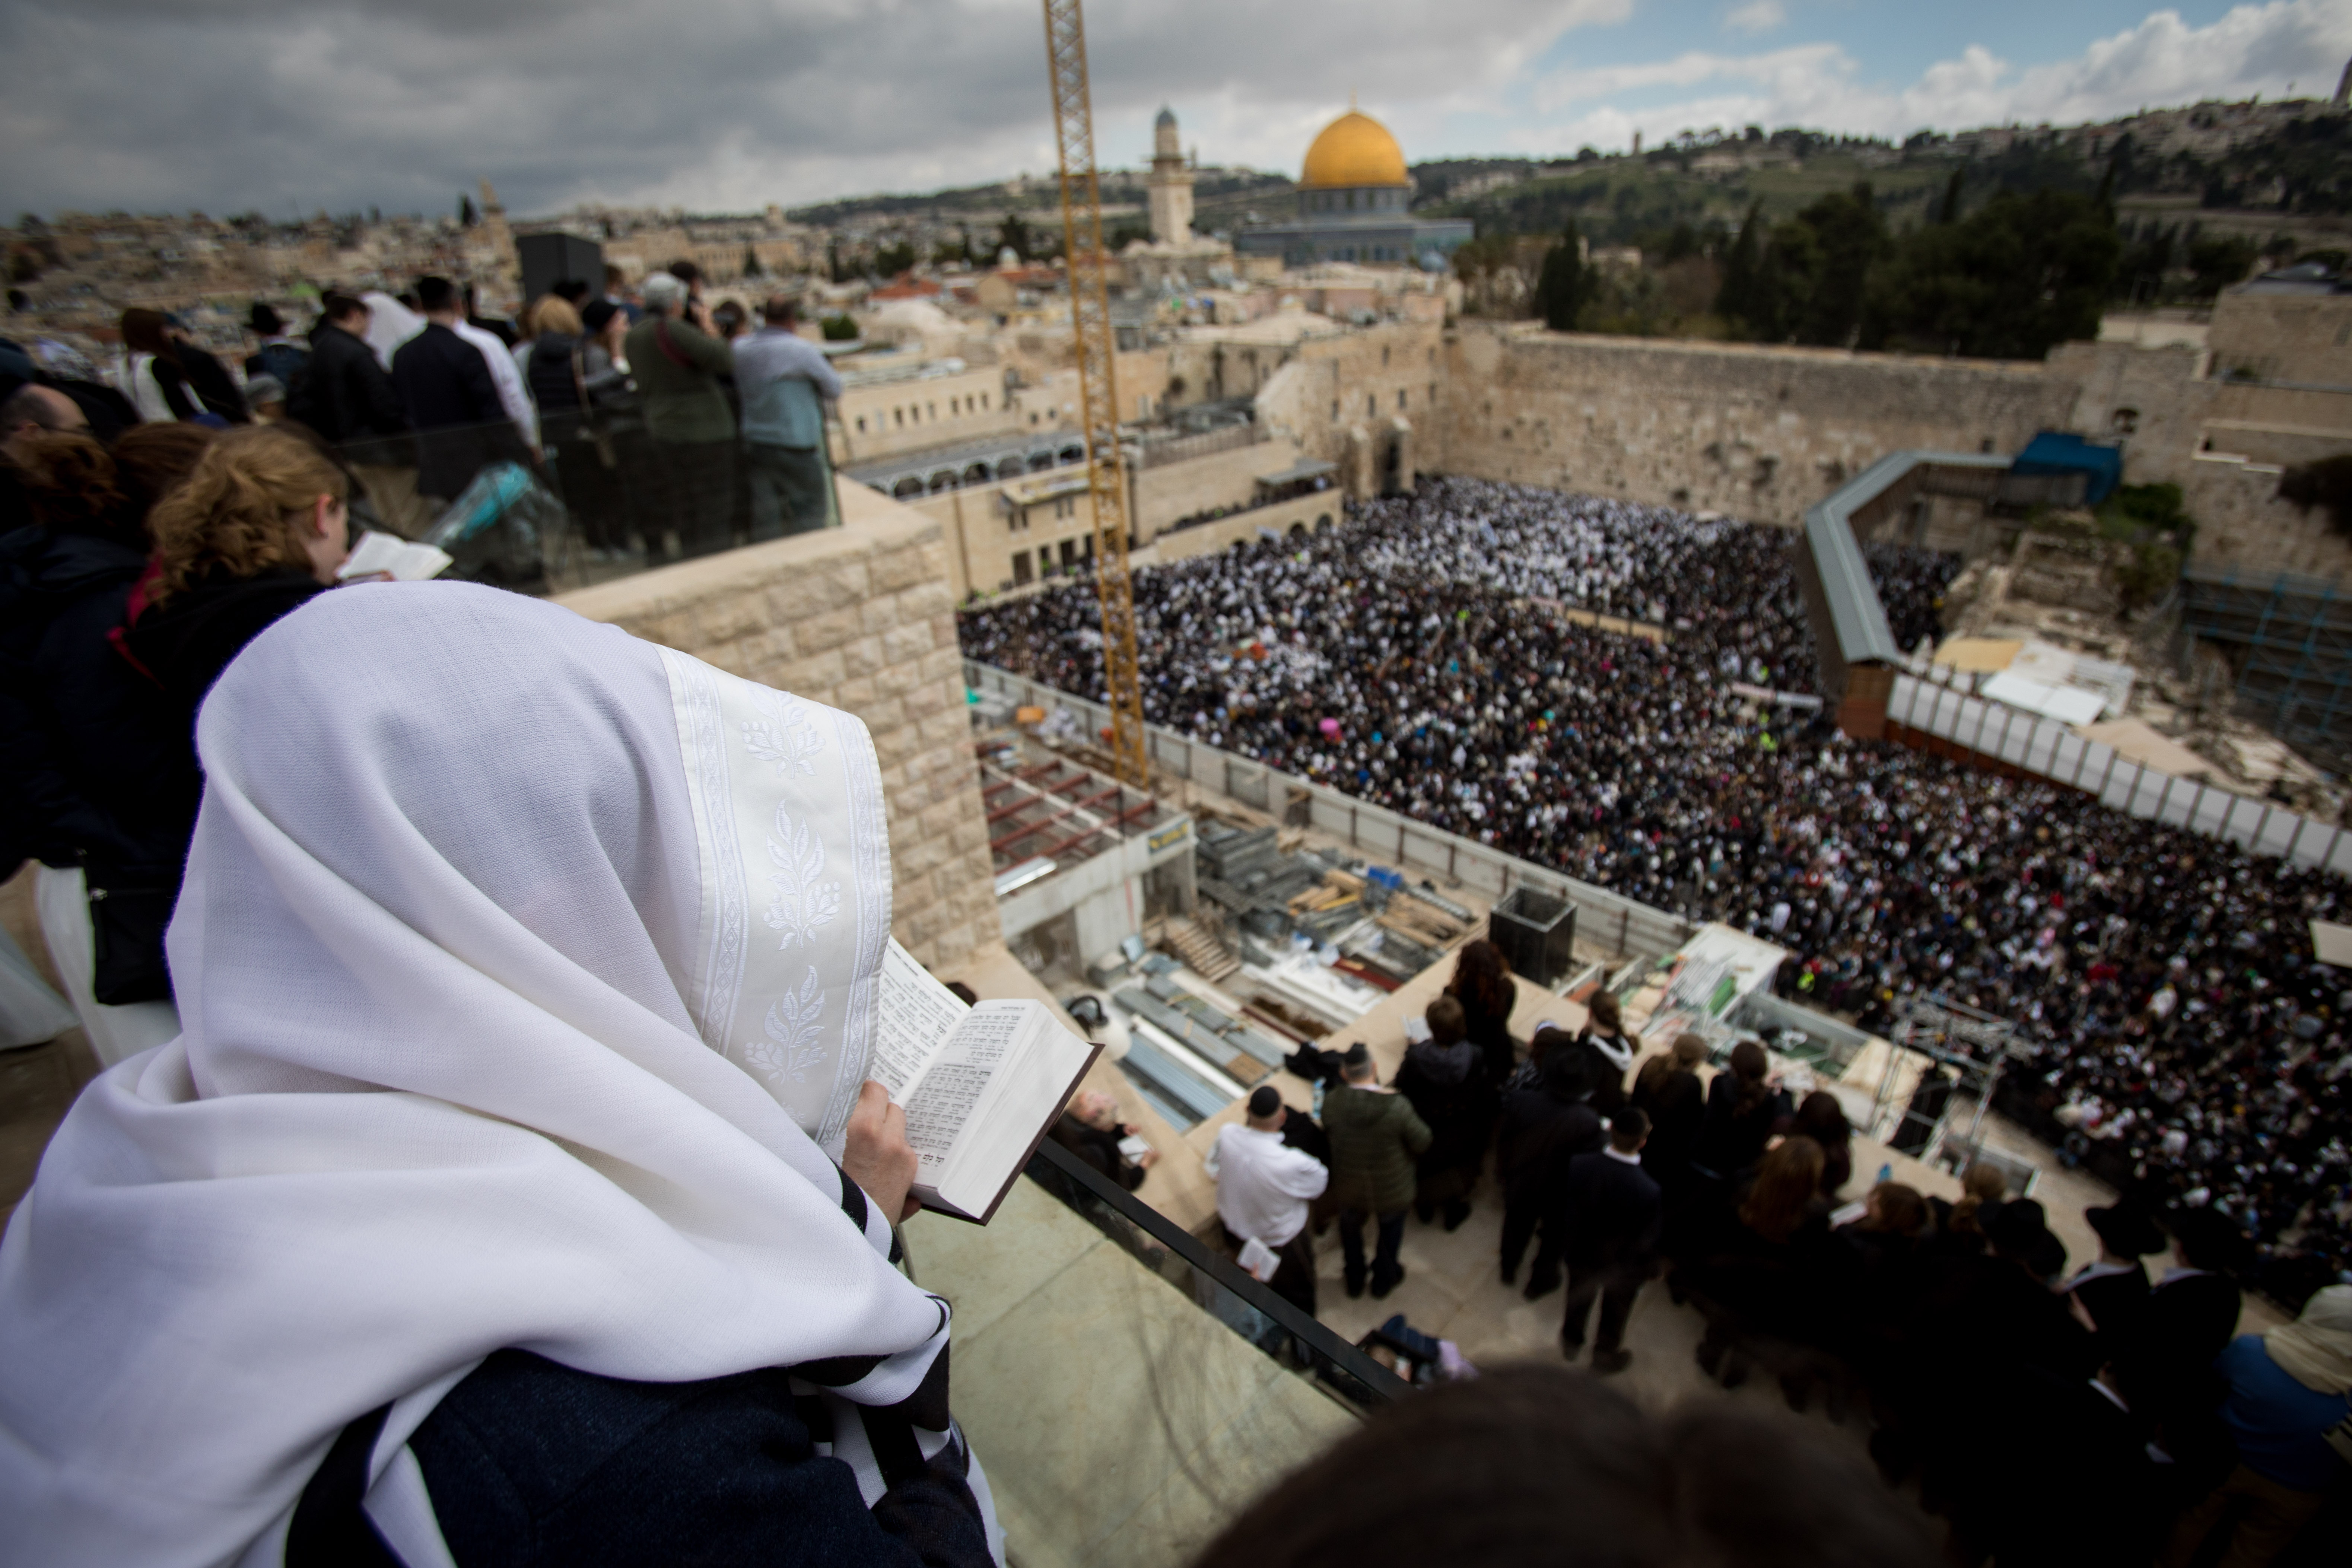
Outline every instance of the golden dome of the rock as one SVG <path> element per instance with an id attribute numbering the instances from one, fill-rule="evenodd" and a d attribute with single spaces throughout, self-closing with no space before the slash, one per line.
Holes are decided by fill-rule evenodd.
<path id="1" fill-rule="evenodd" d="M 1301 181 L 1303 187 L 1318 188 L 1405 185 L 1409 183 L 1405 158 L 1395 138 L 1374 119 L 1352 110 L 1324 128 L 1307 153 Z"/>

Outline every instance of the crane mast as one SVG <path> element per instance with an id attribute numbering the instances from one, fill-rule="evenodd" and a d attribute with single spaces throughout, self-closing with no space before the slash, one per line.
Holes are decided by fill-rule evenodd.
<path id="1" fill-rule="evenodd" d="M 1104 668 L 1111 730 L 1109 746 L 1117 775 L 1137 787 L 1148 787 L 1149 775 L 1129 562 L 1128 497 L 1118 426 L 1115 351 L 1091 111 L 1081 0 L 1043 0 L 1059 166 L 1060 195 L 1088 479 L 1094 510 L 1097 583 L 1102 619 Z"/>

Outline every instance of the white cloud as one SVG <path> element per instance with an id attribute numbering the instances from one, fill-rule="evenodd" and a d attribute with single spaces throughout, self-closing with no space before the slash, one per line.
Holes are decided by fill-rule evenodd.
<path id="1" fill-rule="evenodd" d="M 2147 107 L 2284 94 L 2292 80 L 2305 91 L 2327 89 L 2336 62 L 2352 53 L 2352 0 L 2271 0 L 2237 6 L 2205 27 L 2190 27 L 2175 11 L 2159 11 L 2067 58 L 2021 68 L 1979 44 L 1928 66 L 1906 85 L 1867 82 L 1860 63 L 1835 43 L 1797 45 L 1749 55 L 1695 51 L 1657 62 L 1556 71 L 1537 83 L 1533 99 L 1540 114 L 1567 117 L 1514 133 L 1513 146 L 1549 153 L 1584 144 L 1623 146 L 1637 128 L 1652 140 L 1688 129 L 1761 123 L 1901 138 L 1921 129 L 1957 130 L 1998 123 L 2070 123 L 2119 117 Z"/>
<path id="2" fill-rule="evenodd" d="M 1751 34 L 1759 34 L 1781 26 L 1787 20 L 1785 8 L 1780 0 L 1750 0 L 1749 4 L 1740 5 L 1727 16 L 1726 25 L 1737 31 Z"/>
<path id="3" fill-rule="evenodd" d="M 1048 170 L 1052 154 L 1043 31 L 1034 0 L 0 0 L 0 54 L 11 66 L 0 106 L 0 143 L 41 153 L 0 162 L 0 212 L 124 206 L 142 210 L 446 209 L 487 173 L 517 212 L 547 211 L 587 196 L 732 211 L 866 192 L 924 190 Z M 1196 0 L 1185 5 L 1100 5 L 1087 16 L 1094 111 L 1103 161 L 1129 164 L 1148 155 L 1150 115 L 1170 101 L 1209 161 L 1292 169 L 1314 131 L 1356 92 L 1412 146 L 1427 146 L 1449 110 L 1490 106 L 1569 30 L 1623 21 L 1633 0 L 1451 0 L 1438 26 L 1421 0 L 1356 0 L 1340 28 L 1321 7 Z"/>

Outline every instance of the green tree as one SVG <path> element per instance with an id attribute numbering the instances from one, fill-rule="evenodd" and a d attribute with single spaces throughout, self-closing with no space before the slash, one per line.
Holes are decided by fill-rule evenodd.
<path id="1" fill-rule="evenodd" d="M 1773 260 L 1786 259 L 1780 280 L 1790 333 L 1799 343 L 1841 347 L 1852 345 L 1861 324 L 1867 280 L 1872 267 L 1889 248 L 1885 226 L 1868 183 L 1857 183 L 1850 192 L 1826 195 L 1774 232 Z"/>
<path id="2" fill-rule="evenodd" d="M 1959 219 L 1964 182 L 1964 169 L 1956 168 L 1948 178 L 1939 207 L 1937 223 L 1948 226 L 1955 223 Z"/>
<path id="3" fill-rule="evenodd" d="M 1029 226 L 1017 212 L 1008 212 L 1000 226 L 998 248 L 1012 248 L 1019 258 L 1025 261 L 1033 257 L 1031 231 Z"/>
<path id="4" fill-rule="evenodd" d="M 1572 219 L 1565 227 L 1562 239 L 1545 253 L 1534 292 L 1534 305 L 1549 329 L 1555 331 L 1574 331 L 1577 320 L 1592 295 L 1595 279 L 1581 257 L 1578 229 Z"/>
<path id="5" fill-rule="evenodd" d="M 2002 191 L 1960 224 L 1927 227 L 1906 236 L 1869 287 L 1862 345 L 1982 357 L 2039 359 L 2061 341 L 2095 339 L 2101 310 L 2110 296 L 2122 247 L 2110 210 L 2093 196 L 2046 188 L 2024 196 Z"/>
<path id="6" fill-rule="evenodd" d="M 747 244 L 740 269 L 741 277 L 748 279 L 762 278 L 766 273 L 754 246 Z"/>
<path id="7" fill-rule="evenodd" d="M 1762 337 L 1757 330 L 1764 302 L 1759 291 L 1763 222 L 1761 200 L 1752 203 L 1725 258 L 1723 279 L 1713 308 L 1716 313 L 1727 319 L 1735 336 Z"/>
<path id="8" fill-rule="evenodd" d="M 2261 253 L 2261 247 L 2253 240 L 2241 235 L 2199 235 L 2188 247 L 2187 261 L 2192 276 L 2191 293 L 2199 299 L 2210 300 L 2222 289 L 2243 280 Z"/>
<path id="9" fill-rule="evenodd" d="M 845 314 L 835 314 L 823 318 L 819 327 L 823 337 L 827 342 L 854 342 L 859 337 L 859 328 L 853 318 Z"/>
<path id="10" fill-rule="evenodd" d="M 457 212 L 458 220 L 461 226 L 470 228 L 478 224 L 478 215 L 470 195 L 461 193 Z"/>
<path id="11" fill-rule="evenodd" d="M 911 269 L 916 263 L 916 252 L 911 243 L 901 241 L 879 247 L 873 255 L 873 270 L 878 276 L 886 279 L 894 278 Z"/>

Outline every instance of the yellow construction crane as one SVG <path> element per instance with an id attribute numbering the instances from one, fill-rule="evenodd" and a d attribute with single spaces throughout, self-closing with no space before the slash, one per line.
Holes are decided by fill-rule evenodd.
<path id="1" fill-rule="evenodd" d="M 1140 789 L 1150 785 L 1129 553 L 1128 495 L 1118 439 L 1114 331 L 1110 316 L 1081 0 L 1043 0 L 1060 173 L 1060 195 L 1087 460 L 1095 519 L 1095 558 L 1103 630 L 1105 679 L 1111 721 L 1110 749 L 1118 776 Z"/>

